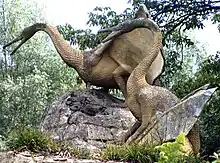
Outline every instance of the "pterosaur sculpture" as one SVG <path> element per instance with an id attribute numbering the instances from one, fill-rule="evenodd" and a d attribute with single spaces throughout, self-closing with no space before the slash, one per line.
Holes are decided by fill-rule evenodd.
<path id="1" fill-rule="evenodd" d="M 42 23 L 37 23 L 24 29 L 18 37 L 3 47 L 5 48 L 15 42 L 20 41 L 22 42 L 13 50 L 11 54 L 14 54 L 19 47 L 32 37 L 35 33 L 39 31 L 43 31 L 47 33 L 50 37 L 57 51 L 65 63 L 76 70 L 81 78 L 87 83 L 90 83 L 96 86 L 99 86 L 107 88 L 117 88 L 119 87 L 126 97 L 126 82 L 129 76 L 132 71 L 138 64 L 144 58 L 149 55 L 149 51 L 152 46 L 152 41 L 155 36 L 153 31 L 156 24 L 152 21 L 146 17 L 146 23 L 144 24 L 144 28 L 140 28 L 127 30 L 121 30 L 120 35 L 100 45 L 96 49 L 89 51 L 81 51 L 73 49 L 63 38 L 56 28 L 48 24 Z M 164 63 L 163 55 L 160 51 L 150 67 L 147 73 L 147 79 L 148 83 L 153 84 L 154 80 L 161 74 Z M 140 7 L 136 15 L 138 17 L 138 13 L 142 13 L 140 17 L 146 15 L 142 7 Z"/>

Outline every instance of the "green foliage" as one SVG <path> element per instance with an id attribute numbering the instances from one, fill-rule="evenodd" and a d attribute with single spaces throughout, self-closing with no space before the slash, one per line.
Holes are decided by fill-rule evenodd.
<path id="1" fill-rule="evenodd" d="M 76 158 L 81 159 L 89 159 L 90 157 L 90 152 L 86 149 L 72 148 L 70 150 L 70 154 Z"/>
<path id="2" fill-rule="evenodd" d="M 181 161 L 184 155 L 183 151 L 183 146 L 185 141 L 185 137 L 183 133 L 176 138 L 175 142 L 170 142 L 164 143 L 161 145 L 154 148 L 158 150 L 159 150 L 159 158 L 158 163 L 171 163 L 169 162 L 175 163 L 179 162 L 180 159 Z"/>
<path id="3" fill-rule="evenodd" d="M 93 48 L 97 46 L 107 35 L 108 34 L 102 33 L 97 35 L 93 33 L 90 29 L 83 30 L 81 29 L 75 29 L 69 24 L 65 24 L 64 26 L 58 25 L 58 29 L 63 35 L 65 39 L 70 41 L 70 44 L 79 46 L 80 50 L 84 50 L 88 48 Z M 87 23 L 90 26 L 101 26 L 101 28 L 103 28 L 113 26 L 123 21 L 129 17 L 131 17 L 131 9 L 127 8 L 122 14 L 116 14 L 116 12 L 112 11 L 110 7 L 97 7 L 93 10 L 94 11 L 89 13 L 89 19 Z"/>
<path id="4" fill-rule="evenodd" d="M 101 28 L 105 28 L 107 27 L 114 26 L 128 18 L 131 18 L 133 13 L 133 11 L 129 8 L 125 9 L 122 14 L 118 14 L 114 11 L 112 11 L 110 7 L 95 7 L 92 13 L 91 11 L 89 14 L 89 19 L 87 23 L 90 26 L 101 26 Z"/>
<path id="5" fill-rule="evenodd" d="M 27 127 L 20 127 L 20 128 L 13 130 L 9 133 L 8 138 L 7 145 L 9 149 L 18 150 L 29 150 L 33 152 L 41 152 L 45 151 L 50 152 L 54 152 L 58 150 L 58 147 L 56 143 L 52 141 L 52 139 L 45 135 L 41 132 L 39 130 Z"/>
<path id="6" fill-rule="evenodd" d="M 11 129 L 15 128 L 20 125 L 38 126 L 41 120 L 45 108 L 62 93 L 72 89 L 82 87 L 76 84 L 77 73 L 72 69 L 67 67 L 56 53 L 55 49 L 48 41 L 48 37 L 43 33 L 37 33 L 34 37 L 27 41 L 16 53 L 12 58 L 12 64 L 10 64 L 4 60 L 0 59 L 0 119 L 1 123 L 0 128 L 0 134 L 5 136 L 9 133 Z M 38 22 L 43 20 L 43 17 L 38 13 L 41 13 L 39 8 L 31 1 L 18 0 L 16 1 L 9 1 L 5 0 L 1 7 L 5 9 L 4 12 L 5 16 L 0 19 L 0 28 L 1 34 L 0 41 L 0 45 L 7 43 L 20 33 L 23 28 L 33 23 Z M 3 54 L 10 58 L 8 55 L 15 46 L 13 44 L 12 49 L 8 48 L 7 51 L 3 51 Z M 3 22 L 7 22 L 7 24 Z"/>
<path id="7" fill-rule="evenodd" d="M 220 163 L 220 153 L 218 153 L 214 152 L 213 156 L 210 156 L 216 160 L 212 161 L 212 163 Z"/>
<path id="8" fill-rule="evenodd" d="M 5 151 L 7 148 L 6 142 L 7 144 L 7 142 L 5 137 L 1 135 L 0 136 L 0 152 L 3 151 Z"/>
<path id="9" fill-rule="evenodd" d="M 58 60 L 48 60 L 43 59 L 40 61 L 44 61 L 44 64 L 40 67 L 30 65 L 26 68 L 18 69 L 0 81 L 0 101 L 1 103 L 0 107 L 1 113 L 0 119 L 2 123 L 0 127 L 0 131 L 7 133 L 12 128 L 20 124 L 36 126 L 40 123 L 41 117 L 46 106 L 48 104 L 54 100 L 57 96 L 66 91 L 72 89 L 76 86 L 75 78 L 77 74 L 69 68 L 66 68 L 66 66 L 61 64 Z M 32 69 L 31 72 L 26 72 L 27 69 Z M 50 63 L 54 61 L 53 64 Z"/>
<path id="10" fill-rule="evenodd" d="M 164 53 L 165 61 L 164 71 L 161 76 L 161 83 L 168 88 L 172 88 L 173 84 L 176 83 L 181 83 L 187 80 L 188 79 L 192 78 L 202 60 L 206 54 L 204 49 L 200 47 L 200 48 L 195 44 L 190 46 L 184 43 L 179 42 L 176 38 L 176 37 L 180 37 L 178 33 L 176 33 L 171 36 L 172 37 L 171 41 L 169 40 L 168 39 L 169 45 L 169 47 L 165 47 L 164 49 Z M 192 32 L 184 32 L 186 33 L 181 35 L 187 37 L 189 37 L 186 35 L 191 35 Z M 193 41 L 194 43 L 198 43 L 194 40 Z"/>
<path id="11" fill-rule="evenodd" d="M 59 31 L 64 37 L 67 40 L 69 40 L 71 45 L 76 45 L 78 46 L 80 50 L 84 50 L 88 48 L 95 48 L 98 43 L 100 43 L 103 38 L 105 38 L 106 34 L 99 34 L 98 37 L 95 33 L 94 35 L 90 29 L 84 30 L 79 29 L 77 30 L 73 28 L 72 27 L 70 24 L 66 24 L 63 26 L 59 25 L 57 27 Z"/>
<path id="12" fill-rule="evenodd" d="M 88 150 L 79 148 L 73 147 L 69 144 L 65 144 L 64 142 L 57 142 L 53 141 L 50 137 L 37 129 L 32 128 L 23 126 L 13 130 L 8 134 L 8 138 L 5 141 L 5 149 L 22 151 L 23 150 L 28 150 L 32 152 L 44 152 L 55 153 L 59 153 L 63 152 L 68 153 L 76 158 L 84 159 L 87 158 L 87 160 L 90 156 L 90 152 Z"/>
<path id="13" fill-rule="evenodd" d="M 179 160 L 179 163 L 206 163 L 208 162 L 201 157 L 192 155 L 187 156 L 185 155 L 184 155 L 182 159 Z"/>
<path id="14" fill-rule="evenodd" d="M 183 146 L 185 141 L 185 137 L 183 133 L 179 135 L 174 142 L 169 142 L 161 144 L 163 145 L 157 146 L 154 148 L 159 151 L 159 154 L 158 163 L 193 163 L 199 163 L 206 162 L 200 158 L 196 156 L 190 155 L 185 155 L 185 153 L 183 151 Z"/>
<path id="15" fill-rule="evenodd" d="M 90 157 L 90 153 L 88 150 L 79 148 L 73 147 L 69 144 L 65 144 L 65 142 L 56 142 L 52 140 L 49 136 L 36 129 L 28 127 L 21 126 L 16 129 L 12 130 L 8 135 L 7 139 L 0 141 L 0 149 L 3 150 L 18 150 L 16 151 L 28 150 L 32 152 L 38 152 L 43 153 L 41 152 L 56 153 L 63 153 L 63 152 L 67 153 L 76 158 L 83 159 L 87 159 Z"/>
<path id="16" fill-rule="evenodd" d="M 133 162 L 137 162 L 144 163 L 149 162 L 154 162 L 156 154 L 152 147 L 148 146 L 145 144 L 140 144 L 142 145 L 137 144 L 125 145 L 112 145 L 108 144 L 106 149 L 102 154 L 102 159 L 107 160 L 116 160 Z"/>
<path id="17" fill-rule="evenodd" d="M 205 163 L 205 161 L 200 158 L 196 156 L 190 155 L 185 155 L 182 150 L 183 150 L 183 144 L 185 140 L 185 138 L 184 134 L 180 134 L 176 139 L 174 142 L 170 142 L 164 143 L 161 145 L 155 147 L 144 144 L 145 143 L 141 144 L 121 145 L 108 145 L 105 151 L 101 153 L 101 158 L 104 160 L 115 160 L 133 162 L 139 162 L 148 163 L 152 162 L 165 163 Z"/>
<path id="18" fill-rule="evenodd" d="M 219 140 L 220 132 L 220 91 L 218 90 L 217 90 L 205 107 L 200 119 L 201 129 L 201 135 L 202 139 L 201 140 L 202 150 L 203 154 L 211 155 L 212 154 L 220 147 L 220 138 Z M 175 83 L 173 86 L 173 90 L 179 97 L 183 97 L 190 92 L 195 89 L 205 84 L 210 83 L 212 87 L 219 86 L 220 82 L 220 75 L 219 71 L 220 67 L 220 56 L 218 52 L 217 54 L 209 57 L 205 60 L 203 62 L 199 67 L 199 71 L 195 73 L 195 77 L 184 81 Z"/>
<path id="19" fill-rule="evenodd" d="M 208 1 L 210 0 L 199 1 L 201 0 L 194 1 L 196 0 L 183 0 L 185 1 L 180 0 L 172 1 L 162 0 L 158 1 L 156 0 L 152 1 L 138 0 L 134 0 L 133 3 L 134 6 L 138 6 L 140 3 L 144 3 L 151 11 L 153 19 L 160 24 L 162 24 L 161 27 L 163 27 L 166 31 L 164 32 L 166 32 L 165 36 L 167 36 L 171 34 L 176 31 L 174 30 L 179 27 L 180 27 L 185 30 L 197 28 L 201 28 L 201 30 L 204 26 L 203 21 L 206 20 L 214 14 L 217 13 L 220 8 L 220 3 L 218 0 Z"/>

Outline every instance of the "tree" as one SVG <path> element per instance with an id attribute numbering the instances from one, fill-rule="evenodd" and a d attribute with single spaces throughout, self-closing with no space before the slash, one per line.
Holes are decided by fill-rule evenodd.
<path id="1" fill-rule="evenodd" d="M 220 146 L 219 135 L 220 137 L 220 92 L 218 89 L 209 102 L 206 106 L 200 119 L 201 124 L 202 138 L 202 147 L 204 154 L 208 154 L 209 155 L 218 150 Z M 220 75 L 219 71 L 220 67 L 220 54 L 218 51 L 216 55 L 212 55 L 207 58 L 201 63 L 199 67 L 199 71 L 195 73 L 194 77 L 186 80 L 181 83 L 177 82 L 173 87 L 173 90 L 181 97 L 185 96 L 187 93 L 204 84 L 209 83 L 211 84 L 211 87 L 219 87 L 220 79 Z"/>
<path id="2" fill-rule="evenodd" d="M 43 35 L 39 33 L 31 39 L 11 58 L 13 61 L 13 65 L 6 64 L 5 60 L 0 60 L 0 119 L 1 123 L 0 130 L 0 135 L 6 135 L 14 128 L 21 125 L 27 125 L 35 127 L 39 125 L 43 113 L 47 105 L 51 103 L 58 95 L 68 90 L 79 87 L 76 84 L 76 73 L 65 65 L 57 54 L 54 47 L 48 41 L 48 36 L 44 34 Z M 3 45 L 11 40 L 25 27 L 34 23 L 43 21 L 43 16 L 39 14 L 42 9 L 33 1 L 18 0 L 14 1 L 4 0 L 1 4 L 2 13 L 1 16 L 0 32 L 1 36 L 0 45 Z M 10 48 L 9 51 L 4 51 L 2 52 L 6 57 L 10 52 Z"/>

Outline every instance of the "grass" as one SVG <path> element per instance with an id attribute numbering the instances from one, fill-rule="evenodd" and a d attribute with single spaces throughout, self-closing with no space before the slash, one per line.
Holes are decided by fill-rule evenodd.
<path id="1" fill-rule="evenodd" d="M 144 163 L 148 163 L 155 162 L 156 158 L 156 153 L 153 147 L 146 146 L 145 144 L 139 144 L 141 145 L 136 144 L 128 145 L 113 145 L 109 144 L 104 152 L 101 153 L 101 158 L 104 160 L 111 160 L 124 161 L 135 162 Z"/>
<path id="2" fill-rule="evenodd" d="M 205 161 L 201 158 L 197 156 L 191 155 L 185 155 L 187 154 L 183 152 L 183 145 L 185 141 L 185 137 L 184 134 L 180 134 L 176 139 L 174 142 L 170 142 L 164 143 L 160 145 L 147 145 L 147 143 L 136 144 L 126 145 L 108 145 L 106 150 L 102 153 L 102 159 L 107 160 L 127 161 L 128 162 L 149 163 L 155 162 L 160 163 L 205 163 Z M 215 157 L 217 158 L 218 156 L 216 153 Z"/>
<path id="3" fill-rule="evenodd" d="M 16 150 L 20 151 L 24 149 L 27 150 L 29 150 L 33 152 L 38 152 L 42 151 L 49 152 L 55 152 L 59 150 L 58 144 L 56 143 L 48 136 L 39 131 L 39 130 L 28 127 L 21 127 L 19 128 L 14 130 L 10 132 L 8 136 L 7 147 L 11 150 Z"/>
<path id="4" fill-rule="evenodd" d="M 67 144 L 63 142 L 58 146 L 60 147 L 59 152 L 69 153 L 70 155 L 76 158 L 81 159 L 89 159 L 90 157 L 90 152 L 86 149 L 82 149 L 74 147 L 71 145 Z"/>
<path id="5" fill-rule="evenodd" d="M 82 159 L 85 158 L 89 158 L 90 154 L 87 150 L 73 147 L 70 145 L 67 146 L 64 142 L 60 143 L 54 141 L 47 135 L 43 133 L 37 129 L 35 129 L 28 127 L 21 127 L 21 128 L 14 130 L 13 131 L 9 133 L 7 142 L 6 144 L 9 150 L 15 150 L 19 151 L 26 150 L 33 152 L 44 153 L 42 152 L 47 152 L 48 154 L 53 153 L 65 153 L 73 157 Z"/>
<path id="6" fill-rule="evenodd" d="M 196 156 L 188 156 L 182 155 L 178 156 L 176 152 L 177 148 L 177 144 L 179 140 L 178 139 L 174 142 L 165 144 L 156 147 L 154 146 L 150 146 L 145 144 L 117 145 L 108 144 L 106 149 L 101 153 L 100 160 L 112 160 L 143 163 L 150 163 L 154 162 L 163 163 L 170 162 L 171 160 L 175 161 L 172 163 L 208 163 L 201 158 Z M 81 149 L 73 147 L 68 144 L 54 142 L 49 136 L 39 131 L 39 130 L 27 127 L 23 127 L 12 131 L 8 136 L 7 140 L 1 140 L 0 145 L 6 147 L 10 150 L 18 150 L 16 151 L 28 150 L 32 152 L 48 152 L 48 154 L 55 153 L 68 153 L 72 157 L 82 159 L 86 159 L 91 158 L 88 150 Z M 220 156 L 219 152 L 213 155 L 214 161 L 211 163 L 220 163 Z"/>
<path id="7" fill-rule="evenodd" d="M 123 161 L 135 163 L 151 163 L 155 162 L 160 163 L 169 163 L 169 161 L 159 161 L 159 155 L 158 150 L 156 150 L 153 146 L 149 147 L 144 144 L 120 145 L 113 145 L 109 144 L 104 152 L 102 152 L 101 156 L 102 160 L 110 160 Z M 190 156 L 185 156 L 177 158 L 175 162 L 171 162 L 174 163 L 207 163 L 206 161 L 202 160 L 203 159 L 197 156 L 189 155 Z"/>

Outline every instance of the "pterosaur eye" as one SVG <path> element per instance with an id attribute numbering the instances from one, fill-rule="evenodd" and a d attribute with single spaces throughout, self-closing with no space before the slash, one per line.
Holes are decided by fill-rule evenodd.
<path id="1" fill-rule="evenodd" d="M 149 18 L 149 14 L 147 13 L 146 12 L 146 17 Z"/>

